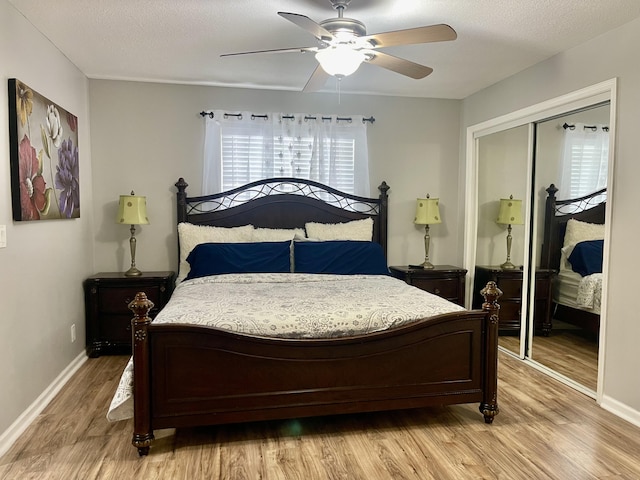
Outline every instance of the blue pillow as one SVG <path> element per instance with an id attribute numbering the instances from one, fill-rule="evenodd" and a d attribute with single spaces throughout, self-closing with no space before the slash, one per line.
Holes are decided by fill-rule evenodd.
<path id="1" fill-rule="evenodd" d="M 187 260 L 190 265 L 190 272 L 185 279 L 189 279 L 212 275 L 235 273 L 290 273 L 290 255 L 291 241 L 281 242 L 235 243 L 206 243 L 197 245 L 188 255 Z"/>
<path id="2" fill-rule="evenodd" d="M 375 242 L 359 241 L 321 241 L 319 242 L 294 242 L 294 272 L 298 273 L 333 274 L 339 274 L 346 275 L 350 274 L 379 275 L 388 275 L 389 273 L 385 257 L 381 245 Z"/>
<path id="3" fill-rule="evenodd" d="M 574 248 L 568 259 L 572 267 L 572 270 L 583 276 L 602 272 L 603 254 L 603 248 L 604 240 L 592 240 L 577 243 Z"/>

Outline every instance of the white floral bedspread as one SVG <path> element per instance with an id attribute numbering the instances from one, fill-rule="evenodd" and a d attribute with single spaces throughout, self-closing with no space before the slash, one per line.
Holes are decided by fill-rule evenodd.
<path id="1" fill-rule="evenodd" d="M 252 335 L 293 338 L 330 338 L 375 332 L 400 326 L 417 319 L 463 310 L 463 308 L 442 298 L 408 285 L 403 281 L 387 276 L 321 275 L 280 273 L 276 274 L 234 274 L 205 277 L 183 282 L 177 286 L 169 302 L 152 322 L 157 323 L 185 323 L 209 326 Z M 132 385 L 133 379 L 133 365 L 131 360 L 125 369 L 107 415 L 110 422 L 133 417 Z"/>
<path id="2" fill-rule="evenodd" d="M 599 312 L 602 292 L 602 283 L 603 273 L 596 273 L 582 277 L 578 286 L 578 290 L 576 302 L 579 306 L 592 309 L 597 309 Z"/>

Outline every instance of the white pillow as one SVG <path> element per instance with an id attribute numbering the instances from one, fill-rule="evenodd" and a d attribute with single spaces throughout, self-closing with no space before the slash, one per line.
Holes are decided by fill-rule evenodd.
<path id="1" fill-rule="evenodd" d="M 560 270 L 573 270 L 568 259 L 577 243 L 592 240 L 599 240 L 604 239 L 605 229 L 605 225 L 589 223 L 573 219 L 568 219 L 567 226 L 561 252 Z"/>
<path id="2" fill-rule="evenodd" d="M 296 234 L 294 237 L 294 242 L 317 242 L 322 241 L 322 240 L 315 238 L 311 238 L 304 235 Z"/>
<path id="3" fill-rule="evenodd" d="M 305 233 L 303 228 L 286 229 L 256 228 L 255 228 L 252 235 L 253 242 L 275 242 L 291 240 L 298 236 L 304 237 Z"/>
<path id="4" fill-rule="evenodd" d="M 605 231 L 605 224 L 596 224 L 584 222 L 573 219 L 568 219 L 567 226 L 563 244 L 564 247 L 584 241 L 604 239 Z"/>
<path id="5" fill-rule="evenodd" d="M 189 254 L 198 244 L 205 243 L 247 243 L 253 241 L 253 225 L 249 225 L 238 227 L 218 227 L 198 225 L 183 222 L 178 225 L 178 231 L 180 250 L 180 258 L 179 273 L 176 280 L 176 284 L 180 283 L 188 274 L 190 270 L 190 266 L 186 259 Z"/>
<path id="6" fill-rule="evenodd" d="M 305 227 L 307 237 L 322 240 L 345 240 L 368 241 L 372 241 L 373 233 L 373 220 L 370 218 L 360 220 L 356 220 L 344 223 L 330 224 L 317 223 L 313 222 L 306 223 Z"/>

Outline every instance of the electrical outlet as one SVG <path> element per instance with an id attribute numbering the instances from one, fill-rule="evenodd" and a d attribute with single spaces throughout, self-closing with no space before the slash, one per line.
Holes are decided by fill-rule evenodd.
<path id="1" fill-rule="evenodd" d="M 71 341 L 72 343 L 76 341 L 76 326 L 77 325 L 73 324 L 71 326 Z"/>
<path id="2" fill-rule="evenodd" d="M 4 248 L 7 246 L 6 229 L 6 225 L 0 225 L 0 248 Z"/>

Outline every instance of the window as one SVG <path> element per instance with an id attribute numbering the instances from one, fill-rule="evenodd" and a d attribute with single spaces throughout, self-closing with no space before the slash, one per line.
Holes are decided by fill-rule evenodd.
<path id="1" fill-rule="evenodd" d="M 609 134 L 607 126 L 597 125 L 590 126 L 578 123 L 565 129 L 565 138 L 560 187 L 558 198 L 562 199 L 577 198 L 597 191 L 607 186 L 609 147 Z"/>
<path id="2" fill-rule="evenodd" d="M 281 177 L 305 178 L 315 180 L 344 192 L 369 197 L 368 159 L 366 137 L 366 124 L 361 117 L 353 116 L 349 121 L 333 116 L 294 114 L 272 114 L 266 115 L 236 114 L 231 115 L 215 111 L 213 119 L 207 117 L 203 185 L 203 194 L 225 191 L 250 182 L 266 178 Z"/>

